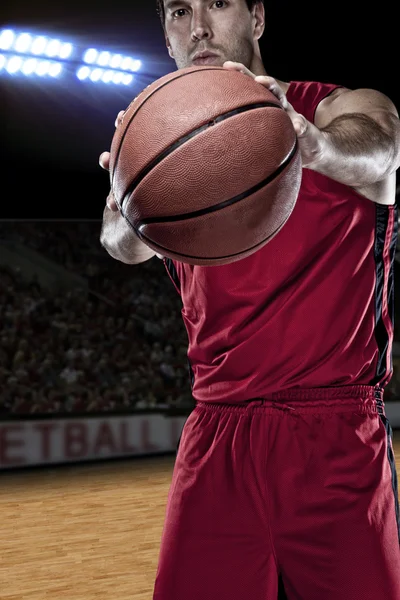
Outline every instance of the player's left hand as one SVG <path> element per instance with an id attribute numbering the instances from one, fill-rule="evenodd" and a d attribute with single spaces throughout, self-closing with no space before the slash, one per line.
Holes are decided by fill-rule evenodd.
<path id="1" fill-rule="evenodd" d="M 256 76 L 248 69 L 243 64 L 230 61 L 223 63 L 223 67 L 229 70 L 236 70 L 250 76 L 273 93 L 287 113 L 291 120 L 297 136 L 302 158 L 302 166 L 308 168 L 315 169 L 318 163 L 322 157 L 325 140 L 324 134 L 315 125 L 310 122 L 302 115 L 296 112 L 293 107 L 288 101 L 285 93 L 282 88 L 275 79 L 269 76 Z"/>

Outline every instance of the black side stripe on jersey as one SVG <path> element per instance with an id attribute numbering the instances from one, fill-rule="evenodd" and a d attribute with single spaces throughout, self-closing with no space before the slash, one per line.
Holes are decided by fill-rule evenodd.
<path id="1" fill-rule="evenodd" d="M 163 261 L 168 274 L 174 285 L 179 294 L 181 294 L 181 283 L 176 269 L 171 258 L 164 258 Z"/>
<path id="2" fill-rule="evenodd" d="M 389 421 L 384 413 L 384 405 L 382 400 L 377 399 L 378 414 L 386 430 L 387 442 L 387 458 L 391 469 L 392 487 L 394 495 L 395 513 L 399 543 L 400 545 L 400 512 L 399 495 L 398 480 L 393 449 L 393 432 Z"/>
<path id="3" fill-rule="evenodd" d="M 387 372 L 387 353 L 390 341 L 389 338 L 389 333 L 386 328 L 383 318 L 384 295 L 385 279 L 385 261 L 384 253 L 385 245 L 388 233 L 388 228 L 390 213 L 388 206 L 376 204 L 376 219 L 375 242 L 374 248 L 376 276 L 375 297 L 375 336 L 378 348 L 378 357 L 375 377 L 371 383 L 373 385 L 377 385 L 381 383 Z"/>
<path id="4" fill-rule="evenodd" d="M 181 283 L 176 269 L 173 262 L 170 258 L 164 258 L 163 261 L 168 274 L 173 283 L 176 290 L 181 294 Z M 191 387 L 193 390 L 194 384 L 194 373 L 190 362 L 188 358 L 188 367 Z M 179 448 L 179 441 L 178 446 Z"/>
<path id="5" fill-rule="evenodd" d="M 385 262 L 384 249 L 388 236 L 390 236 L 389 257 L 389 267 L 386 298 L 389 316 L 394 326 L 394 264 L 398 231 L 398 207 L 394 207 L 393 224 L 391 217 L 392 211 L 386 206 L 376 204 L 375 262 L 376 266 L 376 280 L 375 301 L 376 323 L 375 333 L 379 351 L 376 374 L 373 384 L 383 386 L 388 375 L 392 369 L 392 364 L 387 365 L 387 352 L 390 341 L 388 332 L 385 326 L 382 315 L 383 311 L 385 275 Z M 400 544 L 400 510 L 398 496 L 398 481 L 393 450 L 393 433 L 389 422 L 384 412 L 383 402 L 377 399 L 378 413 L 386 431 L 387 439 L 387 459 L 390 466 L 395 509 L 395 513 L 399 542 Z M 392 357 L 390 353 L 390 360 L 392 363 Z"/>
<path id="6" fill-rule="evenodd" d="M 390 269 L 388 285 L 388 309 L 389 313 L 392 323 L 394 323 L 395 317 L 395 278 L 394 274 L 395 268 L 395 257 L 396 253 L 399 231 L 398 218 L 399 220 L 398 207 L 399 206 L 395 205 L 394 212 L 394 224 L 389 253 L 390 255 Z"/>

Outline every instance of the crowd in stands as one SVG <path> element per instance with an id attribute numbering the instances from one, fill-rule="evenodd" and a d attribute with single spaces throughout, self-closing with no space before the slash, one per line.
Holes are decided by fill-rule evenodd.
<path id="1" fill-rule="evenodd" d="M 155 259 L 133 268 L 111 259 L 99 244 L 100 223 L 20 223 L 0 223 L 0 239 L 19 241 L 88 280 L 91 293 L 76 289 L 54 292 L 40 286 L 37 279 L 27 283 L 18 271 L 4 266 L 0 268 L 0 368 L 1 394 L 0 409 L 1 413 L 90 412 L 189 407 L 193 404 L 187 360 L 187 335 L 180 317 L 180 299 L 168 277 L 161 261 Z"/>
<path id="2" fill-rule="evenodd" d="M 180 315 L 181 302 L 160 260 L 154 259 L 133 268 L 113 260 L 99 244 L 101 222 L 54 222 L 0 222 L 0 240 L 18 241 L 88 281 L 89 293 L 82 289 L 51 291 L 40 285 L 38 279 L 27 281 L 17 269 L 2 264 L 0 273 L 0 414 L 72 413 L 171 408 L 191 408 L 193 404 L 187 360 L 187 335 Z M 385 400 L 400 399 L 400 360 L 394 357 L 394 376 L 385 392 Z M 400 341 L 400 333 L 397 329 L 395 336 Z"/>

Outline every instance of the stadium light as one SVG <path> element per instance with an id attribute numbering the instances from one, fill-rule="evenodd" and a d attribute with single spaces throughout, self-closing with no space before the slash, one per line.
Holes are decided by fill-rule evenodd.
<path id="1" fill-rule="evenodd" d="M 36 68 L 37 68 L 38 60 L 35 58 L 31 58 L 27 60 L 25 60 L 23 65 L 21 69 L 24 75 L 30 75 L 35 72 Z"/>
<path id="2" fill-rule="evenodd" d="M 139 70 L 142 64 L 140 60 L 136 60 L 129 56 L 125 56 L 118 53 L 114 54 L 107 50 L 99 50 L 95 48 L 88 48 L 83 55 L 83 62 L 91 67 L 80 67 L 76 73 L 77 77 L 82 81 L 89 80 L 95 83 L 99 82 L 109 84 L 109 83 L 120 84 L 127 86 L 133 82 L 134 76 L 130 74 Z"/>
<path id="3" fill-rule="evenodd" d="M 50 68 L 49 66 L 48 74 L 52 77 L 56 78 L 57 77 L 61 74 L 62 70 L 62 65 L 59 63 L 50 63 Z"/>
<path id="4" fill-rule="evenodd" d="M 47 43 L 47 39 L 43 36 L 39 36 L 34 39 L 34 40 L 31 47 L 31 53 L 35 55 L 39 55 L 43 54 L 48 42 Z"/>
<path id="5" fill-rule="evenodd" d="M 61 43 L 58 39 L 53 39 L 46 45 L 45 52 L 46 56 L 50 57 L 54 57 L 58 55 L 61 49 Z"/>
<path id="6" fill-rule="evenodd" d="M 131 68 L 132 71 L 137 71 L 141 69 L 142 64 L 140 60 L 136 60 L 134 61 L 133 62 L 133 66 Z"/>
<path id="7" fill-rule="evenodd" d="M 110 61 L 110 67 L 117 69 L 119 68 L 123 60 L 123 58 L 121 55 L 117 54 L 115 55 L 113 55 Z"/>
<path id="8" fill-rule="evenodd" d="M 111 56 L 110 52 L 106 51 L 102 51 L 99 56 L 97 62 L 98 65 L 101 66 L 105 67 L 105 66 L 109 65 L 110 59 L 111 61 Z"/>
<path id="9" fill-rule="evenodd" d="M 113 78 L 114 72 L 110 70 L 106 70 L 108 71 L 105 71 L 102 77 L 102 81 L 105 83 L 109 83 L 111 82 Z"/>
<path id="10" fill-rule="evenodd" d="M 134 80 L 134 73 L 140 69 L 142 65 L 141 61 L 125 55 L 91 47 L 79 50 L 80 58 L 77 58 L 78 50 L 72 43 L 56 38 L 41 34 L 30 33 L 25 31 L 19 32 L 12 29 L 2 29 L 0 33 L 0 72 L 6 72 L 13 76 L 17 73 L 27 76 L 37 75 L 42 77 L 46 76 L 57 77 L 63 72 L 63 62 L 74 63 L 76 77 L 81 81 L 129 86 Z"/>
<path id="11" fill-rule="evenodd" d="M 50 58 L 59 58 L 64 60 L 70 57 L 74 48 L 72 44 L 68 42 L 64 42 L 58 39 L 52 39 L 42 35 L 34 35 L 26 32 L 18 33 L 10 29 L 5 29 L 0 32 L 0 50 L 13 52 L 23 55 L 28 55 L 39 56 L 43 55 Z"/>
<path id="12" fill-rule="evenodd" d="M 119 67 L 123 70 L 129 70 L 134 62 L 130 57 L 126 57 L 121 61 L 121 66 Z"/>
<path id="13" fill-rule="evenodd" d="M 134 79 L 134 75 L 121 71 L 116 71 L 109 69 L 105 70 L 98 67 L 90 67 L 86 65 L 79 68 L 76 73 L 77 78 L 81 81 L 89 80 L 91 82 L 95 83 L 100 82 L 108 84 L 112 83 L 117 85 L 122 84 L 126 86 L 130 85 Z"/>
<path id="14" fill-rule="evenodd" d="M 33 74 L 43 77 L 48 75 L 54 78 L 59 76 L 62 72 L 62 64 L 58 62 L 46 60 L 42 60 L 31 57 L 25 57 L 18 55 L 12 55 L 7 57 L 3 55 L 0 55 L 0 65 L 11 75 L 19 74 L 20 73 L 26 76 L 29 76 Z"/>
<path id="15" fill-rule="evenodd" d="M 98 55 L 98 51 L 92 48 L 89 48 L 85 53 L 83 58 L 84 62 L 88 63 L 89 64 L 93 64 L 96 60 Z"/>
<path id="16" fill-rule="evenodd" d="M 113 83 L 118 84 L 122 83 L 122 82 L 124 75 L 122 72 L 115 72 L 114 76 L 113 77 Z"/>
<path id="17" fill-rule="evenodd" d="M 127 74 L 123 76 L 122 83 L 127 86 L 131 84 L 133 80 L 133 76 L 129 74 Z"/>
<path id="18" fill-rule="evenodd" d="M 22 53 L 26 53 L 29 49 L 32 43 L 32 36 L 27 33 L 21 33 L 17 38 L 14 44 L 14 48 L 16 52 Z"/>
<path id="19" fill-rule="evenodd" d="M 73 51 L 73 45 L 70 43 L 63 43 L 60 49 L 59 53 L 59 57 L 62 59 L 66 59 L 70 57 Z"/>
<path id="20" fill-rule="evenodd" d="M 15 36 L 14 32 L 12 30 L 6 29 L 8 30 L 3 30 L 0 34 L 0 49 L 5 50 L 9 50 L 14 42 Z"/>
<path id="21" fill-rule="evenodd" d="M 78 70 L 77 75 L 78 79 L 82 80 L 82 81 L 88 78 L 90 74 L 91 71 L 89 67 L 83 66 L 85 67 L 82 67 Z"/>
<path id="22" fill-rule="evenodd" d="M 12 74 L 17 73 L 20 69 L 23 63 L 23 62 L 21 58 L 22 57 L 14 56 L 7 61 L 6 65 L 6 69 L 8 73 Z"/>
<path id="23" fill-rule="evenodd" d="M 90 77 L 91 81 L 95 82 L 100 80 L 103 74 L 103 73 L 102 69 L 97 68 L 91 71 Z"/>

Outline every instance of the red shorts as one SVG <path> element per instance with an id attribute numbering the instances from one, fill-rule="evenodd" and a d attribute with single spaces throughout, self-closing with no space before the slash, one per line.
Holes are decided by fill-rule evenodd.
<path id="1" fill-rule="evenodd" d="M 168 501 L 153 600 L 376 600 L 400 600 L 400 529 L 399 506 L 391 428 L 385 415 L 381 391 L 367 386 L 295 391 L 245 403 L 239 406 L 198 403 L 185 423 L 177 456 Z"/>

